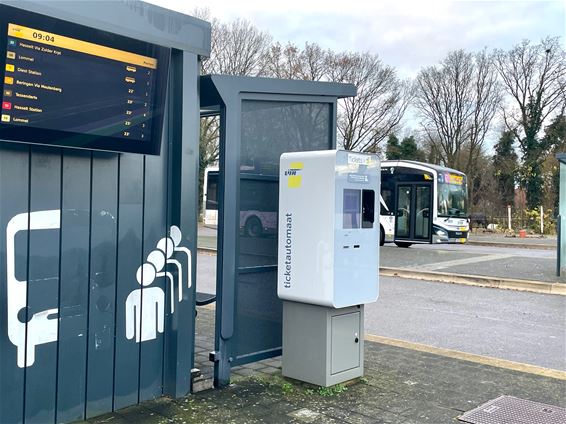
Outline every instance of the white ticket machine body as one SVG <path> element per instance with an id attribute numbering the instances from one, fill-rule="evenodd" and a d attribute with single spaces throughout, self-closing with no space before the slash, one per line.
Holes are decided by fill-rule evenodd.
<path id="1" fill-rule="evenodd" d="M 379 289 L 378 273 L 379 263 L 379 228 L 380 165 L 377 156 L 346 151 L 323 151 L 284 153 L 280 160 L 278 279 L 278 295 L 283 301 L 283 375 L 323 386 L 331 385 L 363 375 L 363 305 L 377 300 Z"/>

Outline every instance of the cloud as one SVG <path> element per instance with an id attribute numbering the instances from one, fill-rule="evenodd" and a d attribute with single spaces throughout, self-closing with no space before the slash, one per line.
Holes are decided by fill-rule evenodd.
<path id="1" fill-rule="evenodd" d="M 476 51 L 485 48 L 509 48 L 526 38 L 537 41 L 548 35 L 566 37 L 566 8 L 563 0 L 533 0 L 525 1 L 503 0 L 494 1 L 418 0 L 341 1 L 335 0 L 318 1 L 288 0 L 276 3 L 254 0 L 236 2 L 225 0 L 210 0 L 205 3 L 194 0 L 149 0 L 153 3 L 189 14 L 197 7 L 209 7 L 212 16 L 224 21 L 240 18 L 248 19 L 261 30 L 268 32 L 280 43 L 285 44 L 289 41 L 300 46 L 308 42 L 337 51 L 368 51 L 379 54 L 384 62 L 397 68 L 402 76 L 413 76 L 424 66 L 436 64 L 451 50 L 462 48 L 469 51 Z"/>

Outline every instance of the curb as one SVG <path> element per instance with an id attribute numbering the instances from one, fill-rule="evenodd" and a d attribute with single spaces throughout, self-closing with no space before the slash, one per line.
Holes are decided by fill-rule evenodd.
<path id="1" fill-rule="evenodd" d="M 485 246 L 507 248 L 518 248 L 529 249 L 552 250 L 557 250 L 557 245 L 541 244 L 528 244 L 505 242 L 495 242 L 483 241 L 469 240 L 465 243 L 469 245 Z"/>
<path id="2" fill-rule="evenodd" d="M 433 272 L 431 271 L 420 271 L 403 268 L 380 267 L 380 275 L 387 276 L 440 282 L 494 288 L 523 291 L 543 294 L 566 295 L 566 284 L 562 283 L 554 283 L 494 277 Z"/>

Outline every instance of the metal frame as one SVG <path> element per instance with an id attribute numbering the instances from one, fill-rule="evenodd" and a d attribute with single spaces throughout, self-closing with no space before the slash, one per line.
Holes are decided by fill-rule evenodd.
<path id="1" fill-rule="evenodd" d="M 215 363 L 214 370 L 214 383 L 217 387 L 229 384 L 231 367 L 239 363 L 245 363 L 270 357 L 279 353 L 280 349 L 263 351 L 246 357 L 246 361 L 233 357 L 232 340 L 234 329 L 236 290 L 235 283 L 238 272 L 239 234 L 239 215 L 230 212 L 239 210 L 239 188 L 241 133 L 241 118 L 242 102 L 247 100 L 326 103 L 330 104 L 330 148 L 336 148 L 336 115 L 338 98 L 354 96 L 357 90 L 354 85 L 323 82 L 282 80 L 266 78 L 209 75 L 201 78 L 201 108 L 209 111 L 211 107 L 219 106 L 220 116 L 220 159 L 219 198 L 223 199 L 219 207 L 217 271 L 217 297 L 215 341 L 215 351 L 211 356 Z M 267 270 L 255 268 L 249 272 L 259 272 Z"/>

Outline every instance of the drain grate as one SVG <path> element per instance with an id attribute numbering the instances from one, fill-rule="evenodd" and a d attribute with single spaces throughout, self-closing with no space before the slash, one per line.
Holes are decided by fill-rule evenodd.
<path id="1" fill-rule="evenodd" d="M 503 395 L 465 413 L 457 419 L 461 421 L 472 424 L 562 424 L 566 423 L 566 409 L 559 407 L 531 401 L 510 396 Z"/>

